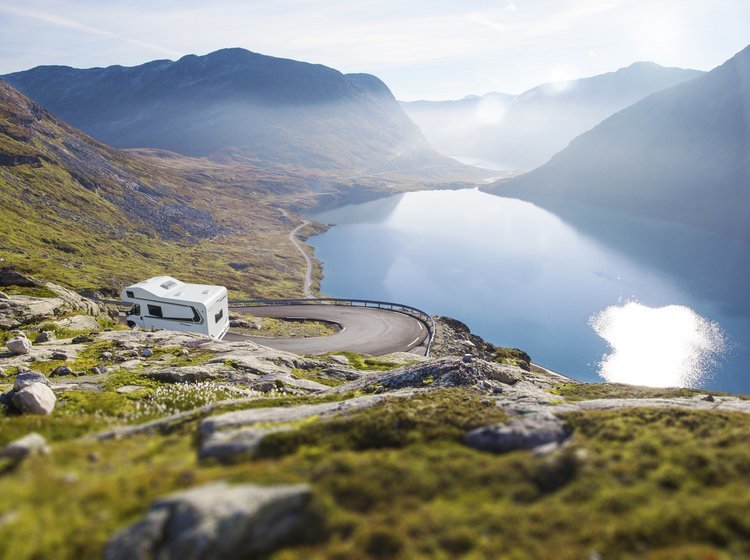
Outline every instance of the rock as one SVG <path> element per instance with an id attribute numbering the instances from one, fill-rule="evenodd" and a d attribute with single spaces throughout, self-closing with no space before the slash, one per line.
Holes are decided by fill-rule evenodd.
<path id="1" fill-rule="evenodd" d="M 16 336 L 24 337 L 28 338 L 25 333 L 25 332 L 19 329 L 14 329 L 10 331 L 10 334 Z"/>
<path id="2" fill-rule="evenodd" d="M 71 375 L 74 373 L 72 368 L 69 366 L 65 365 L 57 367 L 52 373 L 51 376 L 62 376 Z"/>
<path id="3" fill-rule="evenodd" d="M 147 348 L 143 350 L 142 355 L 144 357 L 149 357 L 153 356 L 153 350 L 149 348 Z"/>
<path id="4" fill-rule="evenodd" d="M 703 395 L 702 400 L 705 401 L 710 402 L 714 402 L 715 400 L 714 396 L 709 394 L 704 396 Z"/>
<path id="5" fill-rule="evenodd" d="M 72 344 L 81 344 L 86 343 L 93 342 L 93 338 L 87 335 L 78 335 L 71 340 Z"/>
<path id="6" fill-rule="evenodd" d="M 259 392 L 266 393 L 272 392 L 278 388 L 274 381 L 268 380 L 269 381 L 264 381 L 256 383 L 251 385 L 251 389 Z"/>
<path id="7" fill-rule="evenodd" d="M 31 351 L 32 343 L 24 336 L 15 336 L 7 341 L 6 344 L 8 351 L 15 355 L 27 354 Z"/>
<path id="8" fill-rule="evenodd" d="M 7 375 L 7 374 L 3 368 L 1 366 L 0 369 L 0 377 L 6 377 Z"/>
<path id="9" fill-rule="evenodd" d="M 90 372 L 94 375 L 99 375 L 103 374 L 107 372 L 107 368 L 105 366 L 101 365 L 99 366 L 94 366 Z"/>
<path id="10" fill-rule="evenodd" d="M 539 413 L 512 419 L 508 423 L 478 428 L 471 431 L 465 436 L 464 441 L 470 447 L 481 450 L 496 453 L 502 453 L 522 449 L 532 449 L 549 444 L 558 444 L 567 439 L 570 433 L 568 429 L 561 420 L 551 414 Z"/>
<path id="11" fill-rule="evenodd" d="M 113 354 L 110 352 L 106 351 L 101 353 L 100 358 L 106 360 L 110 360 L 113 358 Z"/>
<path id="12" fill-rule="evenodd" d="M 144 386 L 138 385 L 126 385 L 116 389 L 116 392 L 122 394 L 127 394 L 135 392 L 145 388 Z"/>
<path id="13" fill-rule="evenodd" d="M 43 331 L 38 333 L 35 339 L 35 343 L 42 343 L 51 341 L 56 340 L 56 335 L 54 331 Z"/>
<path id="14" fill-rule="evenodd" d="M 185 356 L 189 356 L 189 350 L 185 348 L 184 348 L 180 350 L 180 355 Z"/>
<path id="15" fill-rule="evenodd" d="M 1 291 L 0 292 L 0 300 L 8 300 L 10 299 L 8 295 Z"/>
<path id="16" fill-rule="evenodd" d="M 0 449 L 0 457 L 11 459 L 14 463 L 18 463 L 30 456 L 40 454 L 45 454 L 49 453 L 49 447 L 45 439 L 37 433 L 33 432 L 23 437 L 12 442 Z"/>
<path id="17" fill-rule="evenodd" d="M 48 386 L 43 383 L 33 383 L 16 391 L 15 391 L 11 398 L 11 402 L 14 408 L 20 412 L 26 414 L 35 414 L 46 415 L 51 413 L 55 407 L 56 397 L 53 391 Z"/>
<path id="18" fill-rule="evenodd" d="M 31 371 L 27 371 L 18 374 L 15 378 L 14 383 L 13 390 L 18 391 L 35 383 L 41 383 L 46 385 L 50 388 L 51 384 L 47 377 L 40 373 Z"/>
<path id="19" fill-rule="evenodd" d="M 300 540 L 301 533 L 309 523 L 307 509 L 311 496 L 310 489 L 305 485 L 265 487 L 250 484 L 230 486 L 225 483 L 214 483 L 160 499 L 153 504 L 145 518 L 115 534 L 107 544 L 104 554 L 105 560 L 124 560 L 154 558 L 178 560 L 200 560 L 256 557 L 270 552 L 282 545 Z"/>
<path id="20" fill-rule="evenodd" d="M 43 283 L 32 277 L 21 273 L 9 267 L 2 267 L 0 270 L 0 286 L 10 286 L 33 287 L 39 287 L 43 285 Z"/>
<path id="21" fill-rule="evenodd" d="M 346 366 L 350 365 L 349 359 L 345 357 L 347 356 L 339 355 L 331 355 L 333 356 L 329 356 L 329 360 Z"/>
<path id="22" fill-rule="evenodd" d="M 60 327 L 68 330 L 81 331 L 90 331 L 99 329 L 99 324 L 95 317 L 93 317 L 86 315 L 76 315 L 55 322 Z"/>
<path id="23" fill-rule="evenodd" d="M 471 363 L 473 360 L 473 355 L 471 354 L 464 354 L 462 360 L 465 363 Z"/>
<path id="24" fill-rule="evenodd" d="M 54 350 L 51 356 L 52 361 L 53 360 L 59 360 L 64 361 L 68 359 L 67 351 L 63 350 Z"/>

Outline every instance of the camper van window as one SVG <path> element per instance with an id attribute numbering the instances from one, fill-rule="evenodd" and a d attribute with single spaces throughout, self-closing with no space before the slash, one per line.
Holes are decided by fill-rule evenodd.
<path id="1" fill-rule="evenodd" d="M 134 315 L 139 316 L 141 313 L 140 305 L 138 304 L 134 304 L 130 309 L 128 312 L 128 315 Z"/>
<path id="2" fill-rule="evenodd" d="M 150 316 L 159 317 L 163 317 L 162 311 L 162 307 L 155 305 L 149 304 L 147 305 L 149 313 Z"/>
<path id="3" fill-rule="evenodd" d="M 175 281 L 169 280 L 167 281 L 166 281 L 160 285 L 164 290 L 169 289 L 172 287 L 176 286 L 177 284 Z"/>
<path id="4" fill-rule="evenodd" d="M 193 307 L 191 307 L 191 309 L 193 312 L 193 322 L 198 323 L 202 322 L 202 319 L 200 315 L 197 310 Z"/>
<path id="5" fill-rule="evenodd" d="M 126 291 L 126 296 L 131 299 L 134 298 L 134 292 L 132 291 Z"/>
<path id="6" fill-rule="evenodd" d="M 223 309 L 222 309 L 216 314 L 215 315 L 215 322 L 218 323 L 223 317 Z"/>

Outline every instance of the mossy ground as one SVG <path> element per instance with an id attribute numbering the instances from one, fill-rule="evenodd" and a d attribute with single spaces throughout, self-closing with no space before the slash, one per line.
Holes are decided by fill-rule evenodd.
<path id="1" fill-rule="evenodd" d="M 246 316 L 251 320 L 255 321 L 259 328 L 233 328 L 233 332 L 254 336 L 280 338 L 302 338 L 328 336 L 333 334 L 339 330 L 332 324 L 320 321 L 296 320 L 280 318 Z"/>
<path id="2" fill-rule="evenodd" d="M 750 417 L 740 414 L 670 410 L 633 409 L 569 414 L 567 420 L 574 433 L 574 443 L 557 455 L 538 457 L 522 451 L 499 456 L 466 448 L 460 438 L 472 427 L 505 420 L 504 413 L 479 395 L 455 388 L 398 399 L 330 421 L 301 422 L 294 431 L 274 434 L 264 441 L 260 458 L 230 465 L 197 461 L 194 420 L 177 427 L 173 432 L 99 442 L 69 437 L 58 438 L 51 456 L 36 457 L 0 477 L 0 538 L 3 558 L 94 558 L 113 531 L 141 517 L 153 500 L 168 493 L 218 479 L 261 484 L 307 482 L 313 486 L 316 509 L 324 519 L 316 542 L 277 551 L 274 558 L 490 558 L 579 559 L 598 554 L 600 558 L 693 559 L 746 558 L 750 553 Z M 25 420 L 24 429 L 35 429 L 52 418 Z"/>
<path id="3" fill-rule="evenodd" d="M 727 393 L 691 388 L 668 388 L 648 387 L 615 383 L 561 383 L 549 391 L 553 394 L 558 395 L 571 402 L 596 399 L 613 399 L 617 398 L 630 399 L 663 398 L 689 398 L 698 395 L 712 395 L 716 396 L 727 395 Z M 750 397 L 745 395 L 731 395 L 745 399 Z"/>

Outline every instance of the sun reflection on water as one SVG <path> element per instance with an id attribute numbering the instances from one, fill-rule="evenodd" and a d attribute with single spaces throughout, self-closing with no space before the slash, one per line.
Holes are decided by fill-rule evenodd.
<path id="1" fill-rule="evenodd" d="M 657 308 L 649 307 L 636 302 L 630 302 L 620 306 L 610 306 L 592 317 L 589 322 L 596 333 L 608 342 L 612 351 L 602 358 L 599 373 L 606 381 L 657 387 L 696 387 L 706 380 L 716 360 L 726 347 L 725 337 L 719 325 L 700 316 L 688 307 L 673 305 Z"/>

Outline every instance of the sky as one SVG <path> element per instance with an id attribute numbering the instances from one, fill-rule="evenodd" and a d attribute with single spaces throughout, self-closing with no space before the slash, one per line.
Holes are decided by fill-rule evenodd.
<path id="1" fill-rule="evenodd" d="M 264 54 L 323 64 L 345 72 L 367 72 L 382 78 L 399 100 L 452 99 L 494 91 L 516 94 L 549 81 L 562 81 L 609 72 L 643 59 L 670 66 L 710 70 L 750 44 L 750 0 L 243 0 L 27 0 L 0 0 L 0 74 L 53 64 L 87 68 L 117 64 L 131 66 L 157 59 L 175 59 L 187 54 L 203 54 L 227 47 L 241 47 Z"/>

